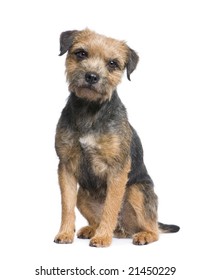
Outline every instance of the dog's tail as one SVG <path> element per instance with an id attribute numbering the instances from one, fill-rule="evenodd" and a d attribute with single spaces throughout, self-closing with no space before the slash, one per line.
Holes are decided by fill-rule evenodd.
<path id="1" fill-rule="evenodd" d="M 176 225 L 173 225 L 165 224 L 158 222 L 158 226 L 161 233 L 174 233 L 179 231 L 180 229 L 180 227 Z"/>

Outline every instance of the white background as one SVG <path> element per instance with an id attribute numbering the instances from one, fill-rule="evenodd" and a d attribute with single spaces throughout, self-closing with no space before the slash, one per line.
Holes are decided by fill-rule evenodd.
<path id="1" fill-rule="evenodd" d="M 174 266 L 178 269 L 174 276 L 154 276 L 161 279 L 196 279 L 209 279 L 210 249 L 210 167 L 211 151 L 210 147 L 211 135 L 210 131 L 211 55 L 211 14 L 210 1 L 164 0 L 99 1 L 95 0 L 55 1 L 8 1 L 0 3 L 0 72 L 0 159 L 1 169 L 0 182 L 1 262 L 0 277 L 5 280 L 10 279 L 112 279 L 115 277 L 64 277 L 45 277 L 35 276 L 35 269 L 41 266 L 48 268 L 54 267 L 69 268 L 75 267 L 86 268 L 90 266 L 125 269 L 118 279 L 152 279 L 153 276 L 127 276 L 128 266 Z M 54 149 L 54 139 L 56 123 L 65 104 L 68 93 L 64 73 L 64 64 L 65 56 L 59 58 L 59 35 L 63 30 L 82 29 L 86 27 L 106 35 L 127 41 L 129 46 L 140 54 L 140 62 L 136 70 L 131 76 L 131 82 L 124 78 L 118 90 L 119 94 L 127 108 L 130 121 L 141 137 L 145 153 L 145 160 L 148 170 L 154 181 L 159 199 L 159 218 L 162 222 L 179 224 L 181 228 L 179 233 L 162 235 L 159 241 L 147 246 L 133 246 L 130 240 L 114 240 L 111 247 L 103 249 L 89 248 L 87 240 L 77 240 L 71 245 L 59 245 L 52 242 L 58 230 L 60 222 L 60 193 L 57 181 L 57 159 Z M 77 229 L 86 223 L 77 213 Z"/>

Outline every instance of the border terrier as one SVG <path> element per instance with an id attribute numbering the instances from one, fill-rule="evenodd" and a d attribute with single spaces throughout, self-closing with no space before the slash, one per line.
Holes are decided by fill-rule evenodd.
<path id="1" fill-rule="evenodd" d="M 77 233 L 77 237 L 90 239 L 90 246 L 99 247 L 105 247 L 111 245 L 112 237 L 125 238 L 132 237 L 134 245 L 144 245 L 158 240 L 160 232 L 178 232 L 179 226 L 159 223 L 157 217 L 157 196 L 154 191 L 153 182 L 147 171 L 143 159 L 143 149 L 139 138 L 135 130 L 129 123 L 126 110 L 119 97 L 116 90 L 125 69 L 129 80 L 131 74 L 136 68 L 139 58 L 136 52 L 128 46 L 125 42 L 103 36 L 86 29 L 81 31 L 76 30 L 63 32 L 60 37 L 60 56 L 67 52 L 66 63 L 66 75 L 70 93 L 67 103 L 63 110 L 57 126 L 55 144 L 56 151 L 59 158 L 58 173 L 62 204 L 62 216 L 60 229 L 54 240 L 57 243 L 73 243 L 75 228 L 75 206 L 77 206 L 80 212 L 88 220 L 88 225 L 80 229 Z"/>

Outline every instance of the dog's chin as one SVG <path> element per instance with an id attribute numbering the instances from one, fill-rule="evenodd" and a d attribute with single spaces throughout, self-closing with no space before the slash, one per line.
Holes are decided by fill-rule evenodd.
<path id="1" fill-rule="evenodd" d="M 80 98 L 85 99 L 89 101 L 93 101 L 102 102 L 106 100 L 107 98 L 107 96 L 106 95 L 102 93 L 97 91 L 94 87 L 90 86 L 84 86 L 80 87 L 74 88 L 73 92 Z"/>

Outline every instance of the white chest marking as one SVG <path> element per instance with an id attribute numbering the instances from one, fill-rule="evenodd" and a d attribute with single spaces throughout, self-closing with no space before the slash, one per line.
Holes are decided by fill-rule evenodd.
<path id="1" fill-rule="evenodd" d="M 98 147 L 99 149 L 99 145 L 97 143 L 96 138 L 92 135 L 85 135 L 87 136 L 80 137 L 79 139 L 80 145 L 81 143 L 82 148 L 96 148 Z"/>

